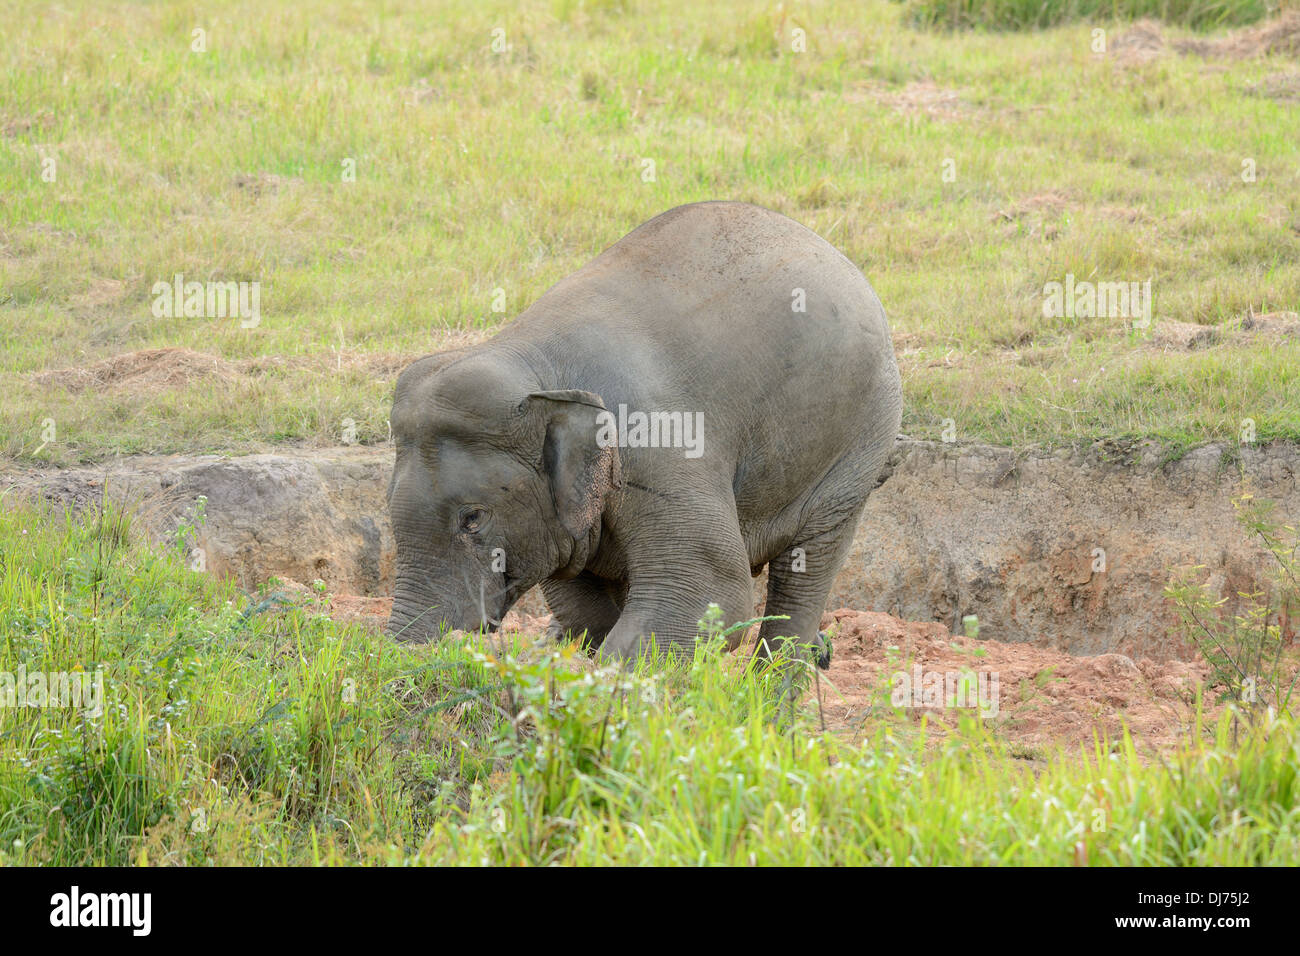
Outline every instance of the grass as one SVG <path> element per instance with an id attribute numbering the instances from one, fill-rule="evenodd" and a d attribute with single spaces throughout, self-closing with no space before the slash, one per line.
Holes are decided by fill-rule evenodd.
<path id="1" fill-rule="evenodd" d="M 337 443 L 351 418 L 361 443 L 386 441 L 389 396 L 401 360 L 434 350 L 451 335 L 488 333 L 635 225 L 680 202 L 740 198 L 782 210 L 818 230 L 864 268 L 890 312 L 905 375 L 905 431 L 937 439 L 950 419 L 958 439 L 1019 445 L 1151 436 L 1184 445 L 1237 438 L 1250 418 L 1258 441 L 1300 438 L 1300 343 L 1235 339 L 1192 353 L 1154 349 L 1121 318 L 1045 318 L 1042 287 L 1069 274 L 1098 281 L 1152 282 L 1157 322 L 1229 323 L 1249 313 L 1300 309 L 1300 143 L 1286 102 L 1257 94 L 1266 78 L 1293 68 L 1280 58 L 1208 61 L 1171 52 L 1144 63 L 1093 53 L 1092 26 L 1121 31 L 1111 12 L 1043 32 L 991 34 L 913 31 L 897 4 L 582 3 L 385 3 L 382 16 L 358 4 L 37 4 L 0 0 L 7 33 L 0 68 L 0 461 L 68 463 L 120 454 L 250 450 L 288 442 Z M 224 373 L 82 391 L 38 380 L 37 374 L 160 346 L 198 350 L 228 363 Z M 260 282 L 261 323 L 245 330 L 235 318 L 154 318 L 152 285 L 180 273 L 191 279 Z M 206 52 L 191 52 L 197 27 L 205 29 Z"/>
<path id="2" fill-rule="evenodd" d="M 773 677 L 748 675 L 713 645 L 703 647 L 692 665 L 673 668 L 650 662 L 633 674 L 599 670 L 571 649 L 454 639 L 422 648 L 398 646 L 365 627 L 337 625 L 312 605 L 289 605 L 272 594 L 246 595 L 187 568 L 181 551 L 145 547 L 122 514 L 71 518 L 30 510 L 0 511 L 0 673 L 103 670 L 103 707 L 97 717 L 72 708 L 0 707 L 0 863 L 19 864 L 456 864 L 636 863 L 1182 865 L 1289 864 L 1300 858 L 1300 736 L 1288 721 L 1274 721 L 1232 747 L 1226 723 L 1196 731 L 1181 750 L 1159 762 L 1140 761 L 1127 736 L 1075 754 L 1038 754 L 1031 767 L 988 726 L 967 718 L 951 734 L 935 735 L 886 707 L 872 709 L 852 740 L 820 731 L 815 703 L 791 709 Z"/>
<path id="3" fill-rule="evenodd" d="M 960 29 L 980 27 L 998 30 L 1020 30 L 1050 27 L 1078 21 L 1097 21 L 1113 18 L 1130 19 L 1150 18 L 1195 29 L 1209 29 L 1254 23 L 1277 11 L 1278 4 L 1264 0 L 1046 0 L 906 0 L 910 22 L 919 26 Z"/>

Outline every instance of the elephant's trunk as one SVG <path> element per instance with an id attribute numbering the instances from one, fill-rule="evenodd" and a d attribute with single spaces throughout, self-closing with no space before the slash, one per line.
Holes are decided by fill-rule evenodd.
<path id="1" fill-rule="evenodd" d="M 486 577 L 464 582 L 464 595 L 450 595 L 447 588 L 435 585 L 437 577 L 412 570 L 403 570 L 398 573 L 392 610 L 386 630 L 395 640 L 427 642 L 446 630 L 496 629 L 504 612 L 501 588 Z M 445 575 L 441 578 L 444 582 L 450 579 Z"/>
<path id="2" fill-rule="evenodd" d="M 395 589 L 392 609 L 386 629 L 387 633 L 399 641 L 426 642 L 437 636 L 444 630 L 456 627 L 459 616 L 445 596 L 436 593 L 424 576 L 408 572 L 399 572 Z"/>

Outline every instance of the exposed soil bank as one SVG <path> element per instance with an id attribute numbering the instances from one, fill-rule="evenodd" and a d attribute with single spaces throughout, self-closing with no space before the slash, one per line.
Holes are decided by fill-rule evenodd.
<path id="1" fill-rule="evenodd" d="M 1235 520 L 1232 498 L 1244 491 L 1278 501 L 1281 515 L 1300 515 L 1300 446 L 1205 446 L 1171 462 L 1161 445 L 1101 443 L 1074 450 L 1016 452 L 1005 448 L 901 440 L 860 522 L 852 552 L 834 587 L 829 606 L 879 611 L 914 621 L 938 621 L 957 631 L 962 615 L 978 614 L 981 637 L 1087 654 L 1114 652 L 1159 660 L 1189 655 L 1169 630 L 1173 617 L 1162 593 L 1172 566 L 1203 565 L 1208 582 L 1225 597 L 1251 589 L 1263 565 L 1262 554 Z M 381 595 L 391 590 L 394 550 L 385 501 L 392 449 L 345 447 L 246 456 L 136 457 L 96 468 L 12 471 L 0 476 L 0 493 L 8 500 L 28 495 L 79 508 L 99 501 L 107 478 L 109 498 L 135 501 L 146 528 L 159 537 L 172 533 L 203 494 L 207 514 L 196 541 L 207 569 L 254 588 L 271 576 L 307 583 L 320 578 L 336 594 Z M 535 591 L 520 606 L 528 614 L 545 611 Z"/>
<path id="2" fill-rule="evenodd" d="M 1168 632 L 1174 617 L 1162 594 L 1172 567 L 1200 565 L 1213 589 L 1234 601 L 1238 592 L 1251 590 L 1264 566 L 1264 555 L 1238 523 L 1232 499 L 1245 491 L 1278 502 L 1278 516 L 1300 516 L 1300 446 L 1279 443 L 1264 447 L 1209 445 L 1170 461 L 1161 445 L 1100 443 L 1075 450 L 1018 453 L 1005 448 L 901 442 L 884 480 L 869 500 L 849 559 L 836 582 L 830 605 L 882 611 L 910 620 L 938 620 L 957 630 L 962 615 L 978 614 L 981 637 L 1061 649 L 1076 654 L 1116 653 L 1159 659 L 1188 656 L 1188 650 Z"/>
<path id="3" fill-rule="evenodd" d="M 197 524 L 197 500 L 204 496 L 204 517 L 192 542 L 200 551 L 206 571 L 233 577 L 249 591 L 271 576 L 307 583 L 320 579 L 337 592 L 364 595 L 391 593 L 395 549 L 385 496 L 393 458 L 391 447 L 341 447 L 238 456 L 134 456 L 91 468 L 10 472 L 0 476 L 0 494 L 10 499 L 27 493 L 77 510 L 97 505 L 105 494 L 113 502 L 129 501 L 152 536 L 170 539 L 181 523 Z"/>

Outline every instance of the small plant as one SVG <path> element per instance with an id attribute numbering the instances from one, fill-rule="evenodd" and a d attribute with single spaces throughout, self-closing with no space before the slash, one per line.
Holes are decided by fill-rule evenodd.
<path id="1" fill-rule="evenodd" d="M 1204 567 L 1200 565 L 1175 576 L 1164 592 L 1174 604 L 1184 632 L 1211 666 L 1210 686 L 1221 688 L 1218 700 L 1231 702 L 1234 708 L 1234 741 L 1236 737 L 1236 714 L 1242 714 L 1253 727 L 1263 714 L 1275 715 L 1288 712 L 1300 669 L 1288 651 L 1295 637 L 1294 621 L 1300 609 L 1300 541 L 1294 524 L 1280 524 L 1272 518 L 1273 502 L 1255 500 L 1247 494 L 1233 500 L 1241 524 L 1256 537 L 1273 560 L 1263 589 L 1237 595 L 1244 603 L 1241 613 L 1226 613 L 1227 597 L 1217 598 L 1194 579 Z"/>
<path id="2" fill-rule="evenodd" d="M 193 504 L 180 519 L 173 533 L 174 546 L 183 558 L 188 558 L 192 547 L 197 547 L 198 532 L 206 522 L 206 496 L 198 495 Z"/>

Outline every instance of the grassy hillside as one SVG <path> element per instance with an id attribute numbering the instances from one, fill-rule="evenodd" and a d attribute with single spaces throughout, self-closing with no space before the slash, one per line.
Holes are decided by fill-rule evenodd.
<path id="1" fill-rule="evenodd" d="M 1249 419 L 1255 440 L 1300 437 L 1300 346 L 1295 335 L 1230 334 L 1243 317 L 1300 309 L 1300 133 L 1293 101 L 1295 57 L 1187 55 L 1168 45 L 1147 57 L 1121 42 L 1125 24 L 1085 20 L 1041 33 L 920 32 L 905 25 L 909 11 L 891 2 L 759 3 L 382 3 L 58 4 L 0 1 L 6 36 L 0 56 L 0 458 L 65 462 L 139 451 L 236 450 L 287 441 L 340 442 L 351 419 L 360 442 L 384 440 L 390 388 L 401 363 L 452 338 L 487 333 L 633 226 L 678 203 L 709 198 L 745 199 L 787 212 L 828 237 L 865 270 L 889 310 L 906 378 L 905 431 L 1018 444 L 1147 434 L 1185 443 L 1239 437 Z M 231 318 L 155 317 L 153 285 L 184 278 L 259 282 L 260 322 L 252 329 Z M 1137 329 L 1125 316 L 1044 315 L 1044 286 L 1067 280 L 1152 284 L 1153 325 Z M 1218 342 L 1192 351 L 1163 344 L 1159 331 L 1175 322 L 1222 327 Z M 124 366 L 94 363 L 161 346 L 204 354 L 133 358 Z M 42 379 L 43 370 L 90 369 Z"/>
<path id="2" fill-rule="evenodd" d="M 836 736 L 822 732 L 816 704 L 791 710 L 777 678 L 745 676 L 737 659 L 703 648 L 693 667 L 643 666 L 633 675 L 597 670 L 571 648 L 450 640 L 428 647 L 402 647 L 365 628 L 338 626 L 309 603 L 291 606 L 274 593 L 247 597 L 186 567 L 180 552 L 144 548 L 121 515 L 90 515 L 79 523 L 41 512 L 0 511 L 0 675 L 54 671 L 103 676 L 97 707 L 0 706 L 0 863 L 123 864 L 405 863 L 948 864 L 1295 864 L 1300 826 L 1300 738 L 1287 721 L 1234 747 L 1226 728 L 1194 728 L 1186 748 L 1160 762 L 1140 761 L 1127 737 L 1034 764 L 1017 758 L 1000 738 L 999 723 L 967 720 L 939 737 L 885 701 L 864 715 L 860 733 Z"/>

